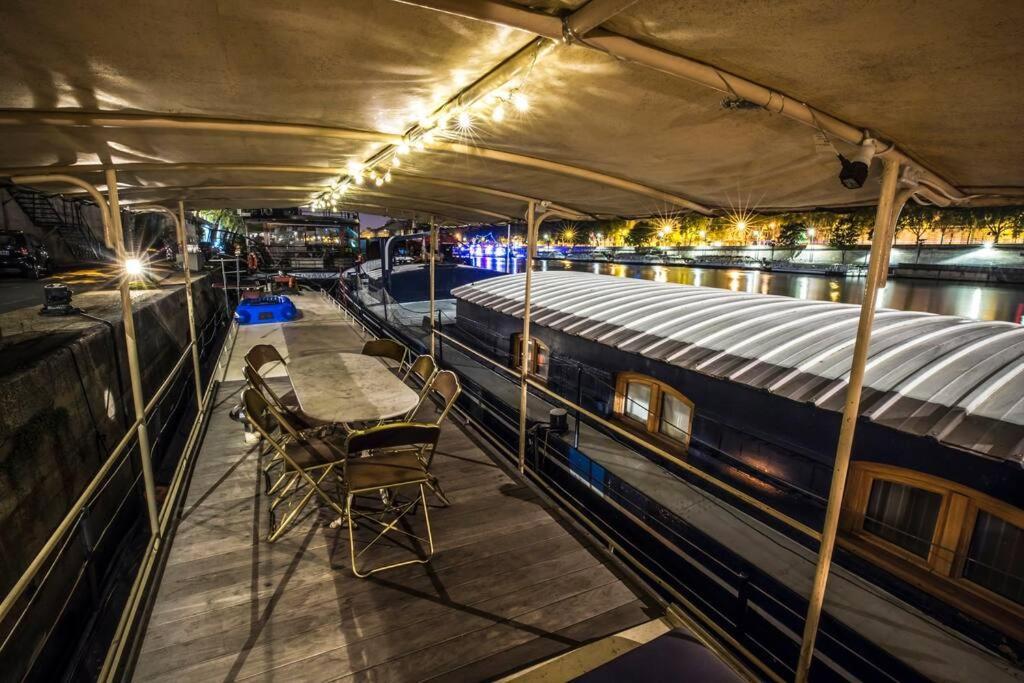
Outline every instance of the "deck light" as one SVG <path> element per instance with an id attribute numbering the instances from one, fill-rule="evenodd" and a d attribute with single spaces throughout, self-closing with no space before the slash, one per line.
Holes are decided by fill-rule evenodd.
<path id="1" fill-rule="evenodd" d="M 524 94 L 520 92 L 516 92 L 512 96 L 511 100 L 514 108 L 520 113 L 524 113 L 528 111 L 530 105 L 529 98 Z"/>
<path id="2" fill-rule="evenodd" d="M 868 176 L 869 168 L 875 152 L 874 140 L 866 137 L 855 153 L 848 158 L 842 154 L 837 155 L 841 163 L 841 167 L 838 177 L 843 186 L 849 189 L 858 189 L 862 187 Z"/>

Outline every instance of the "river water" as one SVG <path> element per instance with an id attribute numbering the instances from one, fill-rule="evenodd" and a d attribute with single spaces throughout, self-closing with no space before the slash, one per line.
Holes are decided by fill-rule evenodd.
<path id="1" fill-rule="evenodd" d="M 743 292 L 783 295 L 798 298 L 859 304 L 863 298 L 864 278 L 763 272 L 751 270 L 699 268 L 678 266 L 575 262 L 560 260 L 539 260 L 538 270 L 570 270 L 658 281 L 720 288 Z M 1019 322 L 1024 314 L 1024 288 L 1020 287 L 907 279 L 890 280 L 881 297 L 881 307 L 955 315 L 982 320 L 995 320 Z M 473 258 L 472 265 L 493 270 L 506 271 L 505 259 Z M 512 271 L 517 273 L 523 266 L 523 258 L 513 262 Z"/>

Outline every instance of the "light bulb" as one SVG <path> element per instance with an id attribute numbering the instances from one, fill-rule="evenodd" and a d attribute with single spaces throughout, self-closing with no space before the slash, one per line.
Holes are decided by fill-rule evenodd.
<path id="1" fill-rule="evenodd" d="M 401 162 L 400 157 L 396 156 L 392 158 L 392 167 L 397 168 L 401 166 Z"/>
<path id="2" fill-rule="evenodd" d="M 350 175 L 354 175 L 359 174 L 362 170 L 362 165 L 355 161 L 349 161 L 347 165 L 348 170 Z"/>
<path id="3" fill-rule="evenodd" d="M 435 134 L 432 130 L 428 130 L 423 136 L 422 140 L 423 139 L 425 143 L 429 144 L 433 142 L 435 138 Z"/>
<path id="4" fill-rule="evenodd" d="M 124 268 L 127 275 L 134 276 L 142 275 L 143 270 L 143 266 L 141 261 L 136 258 L 128 258 L 124 264 Z"/>
<path id="5" fill-rule="evenodd" d="M 375 178 L 375 182 L 376 186 L 381 187 L 384 183 L 384 178 L 383 178 L 379 176 Z"/>
<path id="6" fill-rule="evenodd" d="M 397 145 L 396 152 L 397 154 L 402 155 L 406 154 L 411 150 L 408 144 L 404 139 Z"/>
<path id="7" fill-rule="evenodd" d="M 449 122 L 447 113 L 443 113 L 438 116 L 437 122 L 437 129 L 442 132 L 446 130 Z"/>
<path id="8" fill-rule="evenodd" d="M 372 180 L 376 180 L 378 178 L 378 174 L 375 170 L 371 170 L 369 174 L 369 176 Z"/>
<path id="9" fill-rule="evenodd" d="M 457 124 L 459 128 L 465 130 L 471 128 L 473 124 L 472 117 L 469 111 L 463 110 L 458 114 L 457 119 Z"/>
<path id="10" fill-rule="evenodd" d="M 360 186 L 364 184 L 364 176 L 360 173 L 358 173 L 354 175 L 354 180 L 357 186 Z"/>
<path id="11" fill-rule="evenodd" d="M 529 108 L 529 98 L 524 94 L 520 92 L 515 92 L 512 97 L 512 103 L 515 109 L 520 112 L 526 112 Z"/>
<path id="12" fill-rule="evenodd" d="M 505 111 L 503 103 L 499 102 L 494 109 L 492 113 L 492 120 L 499 123 L 504 120 L 505 116 Z"/>
<path id="13" fill-rule="evenodd" d="M 432 127 L 432 121 L 428 117 L 424 117 L 419 119 L 418 123 L 421 128 L 426 129 Z"/>
<path id="14" fill-rule="evenodd" d="M 384 174 L 383 178 L 384 182 L 386 182 L 390 183 L 392 179 L 392 176 L 390 170 L 389 170 Z"/>
<path id="15" fill-rule="evenodd" d="M 414 148 L 418 151 L 422 151 L 426 148 L 422 139 L 417 139 L 414 144 Z"/>

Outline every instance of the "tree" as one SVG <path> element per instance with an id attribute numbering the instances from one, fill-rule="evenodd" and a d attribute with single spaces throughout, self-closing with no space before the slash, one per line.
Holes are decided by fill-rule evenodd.
<path id="1" fill-rule="evenodd" d="M 897 235 L 901 232 L 909 232 L 914 235 L 917 248 L 916 252 L 915 263 L 919 261 L 922 247 L 925 240 L 924 235 L 930 230 L 935 218 L 934 208 L 913 205 L 905 207 L 899 218 L 896 230 Z"/>
<path id="2" fill-rule="evenodd" d="M 787 221 L 779 227 L 778 245 L 791 248 L 796 246 L 802 241 L 806 241 L 806 227 L 803 222 L 795 221 Z"/>
<path id="3" fill-rule="evenodd" d="M 833 247 L 837 248 L 844 249 L 857 244 L 861 232 L 861 228 L 848 218 L 842 218 L 831 230 L 828 237 L 828 244 Z"/>
<path id="4" fill-rule="evenodd" d="M 654 227 L 644 223 L 635 223 L 625 235 L 625 243 L 634 247 L 641 247 L 650 244 L 653 240 L 656 234 L 656 230 Z"/>
<path id="5" fill-rule="evenodd" d="M 1001 207 L 986 211 L 983 215 L 984 223 L 993 240 L 993 244 L 998 244 L 1000 237 L 1009 230 L 1014 238 L 1019 237 L 1024 230 L 1024 210 L 1016 207 Z"/>

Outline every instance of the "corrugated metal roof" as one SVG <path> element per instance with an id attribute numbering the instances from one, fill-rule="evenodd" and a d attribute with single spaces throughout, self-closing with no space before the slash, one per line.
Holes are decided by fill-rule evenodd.
<path id="1" fill-rule="evenodd" d="M 837 412 L 842 411 L 860 306 L 565 271 L 534 273 L 532 313 L 534 323 L 701 373 L 733 381 Z M 1003 322 L 982 322 L 958 317 L 880 308 L 876 315 L 867 366 L 861 413 L 876 423 L 998 459 L 1024 461 L 1024 326 Z M 523 315 L 524 274 L 488 279 L 452 290 L 454 297 L 518 317 Z"/>

